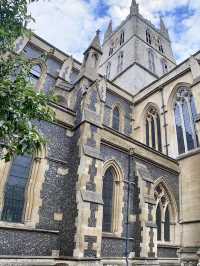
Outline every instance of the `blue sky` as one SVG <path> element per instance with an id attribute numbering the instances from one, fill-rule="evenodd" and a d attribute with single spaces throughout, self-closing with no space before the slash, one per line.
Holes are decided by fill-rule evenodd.
<path id="1" fill-rule="evenodd" d="M 98 28 L 102 31 L 102 38 L 111 17 L 115 28 L 129 13 L 129 8 L 132 0 L 39 0 L 41 1 L 30 4 L 29 11 L 35 19 L 36 22 L 30 25 L 34 32 L 58 48 L 80 60 L 82 59 L 82 54 L 90 42 Z M 162 15 L 166 24 L 169 29 L 173 50 L 177 61 L 180 62 L 185 59 L 193 53 L 200 49 L 200 0 L 137 0 L 140 8 L 140 13 L 158 27 L 159 20 L 159 16 Z"/>

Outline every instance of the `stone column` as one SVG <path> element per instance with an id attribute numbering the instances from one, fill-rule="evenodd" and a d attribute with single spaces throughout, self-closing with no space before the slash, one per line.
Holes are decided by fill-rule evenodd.
<path id="1" fill-rule="evenodd" d="M 142 164 L 137 162 L 136 165 L 137 173 L 139 182 L 140 192 L 140 205 L 141 211 L 140 218 L 141 226 L 143 229 L 141 233 L 142 234 L 140 246 L 140 256 L 142 259 L 144 265 L 148 264 L 150 261 L 150 265 L 158 265 L 157 256 L 157 228 L 155 218 L 155 205 L 153 183 L 149 176 L 149 172 L 146 166 Z M 139 264 L 141 265 L 141 259 Z"/>
<path id="2" fill-rule="evenodd" d="M 191 56 L 189 60 L 189 62 L 191 70 L 192 78 L 193 78 L 192 91 L 195 101 L 196 108 L 197 112 L 196 123 L 196 128 L 198 133 L 199 139 L 200 137 L 200 67 L 198 62 L 194 56 Z"/>
<path id="3" fill-rule="evenodd" d="M 102 89 L 106 89 L 104 81 L 98 81 L 86 90 L 82 99 L 81 108 L 81 118 L 78 124 L 80 135 L 78 142 L 80 159 L 80 163 L 78 169 L 78 181 L 76 187 L 76 198 L 78 215 L 76 219 L 76 224 L 75 247 L 73 254 L 74 256 L 80 259 L 89 257 L 92 258 L 99 258 L 101 250 L 102 218 L 103 209 L 102 190 L 103 162 L 100 155 L 100 133 L 103 116 L 103 110 L 105 95 L 105 91 Z"/>

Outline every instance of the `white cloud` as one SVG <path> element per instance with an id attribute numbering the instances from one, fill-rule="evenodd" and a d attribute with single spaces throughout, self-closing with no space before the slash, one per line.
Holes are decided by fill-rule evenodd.
<path id="1" fill-rule="evenodd" d="M 57 47 L 68 53 L 72 53 L 76 58 L 81 59 L 84 51 L 93 37 L 97 28 L 101 28 L 104 31 L 109 19 L 109 17 L 113 19 L 114 25 L 117 26 L 128 15 L 131 2 L 131 0 L 51 0 L 49 1 L 41 0 L 38 2 L 31 4 L 29 9 L 36 21 L 32 26 L 36 33 Z M 136 0 L 139 4 L 141 14 L 146 18 L 152 21 L 154 24 L 158 25 L 159 18 L 159 14 L 162 14 L 166 23 L 169 28 L 170 35 L 172 40 L 173 49 L 178 60 L 181 61 L 199 49 L 200 37 L 199 31 L 200 17 L 200 0 Z M 177 16 L 176 9 L 183 7 L 188 7 L 188 14 L 181 20 L 179 16 Z M 107 14 L 96 16 L 97 7 L 103 4 L 108 6 Z"/>
<path id="2" fill-rule="evenodd" d="M 68 53 L 72 53 L 76 58 L 81 59 L 83 51 L 88 45 L 91 40 L 97 29 L 103 27 L 107 24 L 108 18 L 96 18 L 94 14 L 98 1 L 96 0 L 92 0 L 88 3 L 82 0 L 58 0 L 44 1 L 40 0 L 39 2 L 35 2 L 29 5 L 29 11 L 35 19 L 36 23 L 32 23 L 31 27 L 34 31 L 34 32 L 54 45 L 58 48 Z"/>

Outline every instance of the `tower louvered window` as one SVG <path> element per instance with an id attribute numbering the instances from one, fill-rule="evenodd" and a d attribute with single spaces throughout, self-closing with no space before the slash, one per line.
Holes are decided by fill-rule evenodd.
<path id="1" fill-rule="evenodd" d="M 154 73 L 155 73 L 155 69 L 156 71 L 155 66 L 155 62 L 154 53 L 151 48 L 150 50 L 149 48 L 148 52 L 148 56 L 149 66 L 149 70 Z"/>
<path id="2" fill-rule="evenodd" d="M 162 145 L 161 130 L 160 117 L 157 111 L 154 107 L 151 107 L 148 111 L 146 117 L 146 145 L 158 150 L 161 152 L 162 150 Z"/>
<path id="3" fill-rule="evenodd" d="M 152 41 L 151 40 L 151 35 L 149 29 L 147 29 L 146 32 L 146 40 L 151 46 Z"/>
<path id="4" fill-rule="evenodd" d="M 121 46 L 124 42 L 124 40 L 125 34 L 123 30 L 120 35 L 120 44 Z"/>
<path id="5" fill-rule="evenodd" d="M 25 194 L 28 181 L 31 169 L 32 163 L 32 156 L 26 155 L 22 156 L 16 156 L 13 161 L 10 170 L 5 187 L 4 194 L 4 202 L 3 209 L 1 217 L 1 220 L 9 222 L 14 222 L 18 223 L 22 222 L 25 200 Z"/>
<path id="6" fill-rule="evenodd" d="M 179 154 L 182 154 L 186 152 L 196 148 L 199 147 L 199 141 L 196 129 L 195 122 L 196 114 L 196 109 L 193 95 L 192 94 L 191 90 L 186 87 L 180 87 L 177 92 L 176 95 L 176 99 L 174 107 L 174 112 L 176 128 L 177 140 L 178 146 L 178 150 Z"/>
<path id="7" fill-rule="evenodd" d="M 118 56 L 118 60 L 117 71 L 119 74 L 123 69 L 124 54 L 123 51 L 121 51 Z"/>

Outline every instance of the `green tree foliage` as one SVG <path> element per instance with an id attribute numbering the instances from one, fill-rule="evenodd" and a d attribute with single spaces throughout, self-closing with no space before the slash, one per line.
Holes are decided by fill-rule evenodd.
<path id="1" fill-rule="evenodd" d="M 55 99 L 52 96 L 36 90 L 31 84 L 29 80 L 29 74 L 33 64 L 21 54 L 19 55 L 15 53 L 15 42 L 17 38 L 31 33 L 25 27 L 32 18 L 27 13 L 28 0 L 0 0 L 0 145 L 5 151 L 4 159 L 9 160 L 15 155 L 21 155 L 25 153 L 33 153 L 39 151 L 45 143 L 45 139 L 35 125 L 35 121 L 37 120 L 53 121 L 54 117 L 54 113 L 48 104 Z"/>

